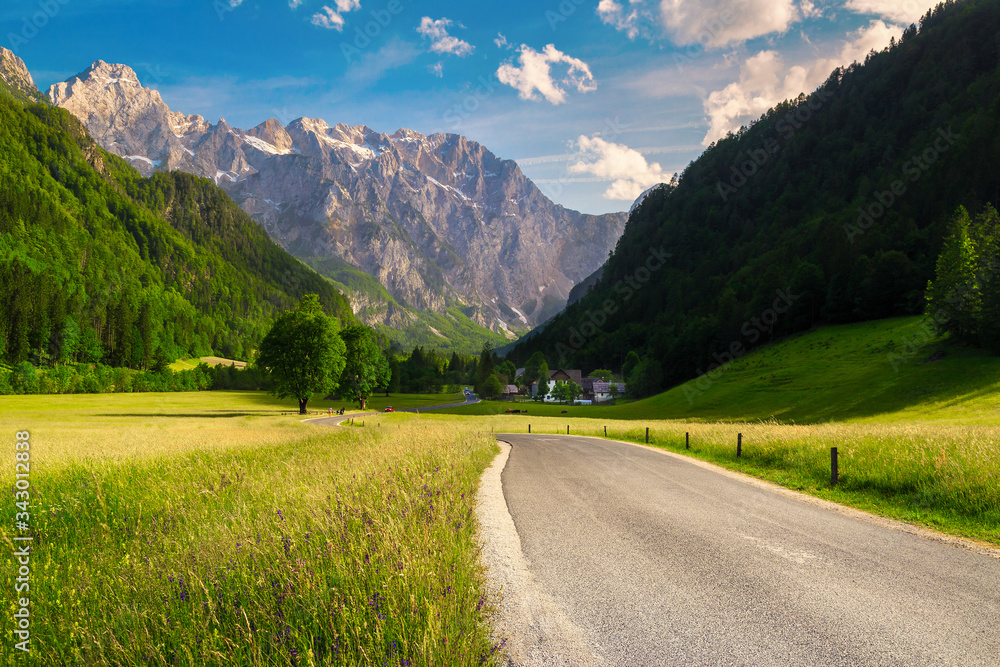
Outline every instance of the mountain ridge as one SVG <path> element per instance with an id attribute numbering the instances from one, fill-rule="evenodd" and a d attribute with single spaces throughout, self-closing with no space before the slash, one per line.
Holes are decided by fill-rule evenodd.
<path id="1" fill-rule="evenodd" d="M 171 111 L 157 91 L 143 87 L 132 68 L 97 61 L 82 73 L 48 89 L 50 99 L 79 118 L 104 148 L 127 159 L 142 175 L 175 169 L 210 178 L 220 186 L 281 245 L 312 266 L 325 266 L 334 258 L 378 279 L 405 314 L 383 299 L 363 313 L 361 303 L 373 295 L 357 295 L 352 301 L 369 324 L 391 327 L 415 323 L 424 311 L 470 321 L 509 338 L 561 310 L 574 286 L 601 266 L 624 227 L 625 214 L 594 216 L 571 211 L 548 200 L 513 161 L 499 158 L 484 146 L 461 135 L 441 133 L 426 135 L 402 128 L 389 136 L 363 125 L 329 124 L 321 119 L 297 118 L 286 126 L 271 118 L 248 130 L 231 127 L 224 119 L 213 125 L 200 116 Z M 325 275 L 342 283 L 344 275 L 334 272 Z"/>

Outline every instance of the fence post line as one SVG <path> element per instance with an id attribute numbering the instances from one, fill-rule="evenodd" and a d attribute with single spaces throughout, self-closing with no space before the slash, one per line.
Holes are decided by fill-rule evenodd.
<path id="1" fill-rule="evenodd" d="M 838 451 L 838 447 L 831 447 L 831 485 L 834 486 L 838 485 L 839 481 Z"/>
<path id="2" fill-rule="evenodd" d="M 737 458 L 740 458 L 742 454 L 742 433 L 739 433 L 738 435 L 737 454 Z"/>
<path id="3" fill-rule="evenodd" d="M 607 437 L 607 427 L 605 424 L 604 429 L 604 437 Z"/>
<path id="4" fill-rule="evenodd" d="M 649 442 L 649 427 L 646 427 L 645 442 L 647 445 Z"/>
<path id="5" fill-rule="evenodd" d="M 570 428 L 568 424 L 567 426 L 567 434 L 568 436 L 570 432 Z"/>
<path id="6" fill-rule="evenodd" d="M 528 424 L 528 432 L 530 435 L 531 431 L 531 426 L 532 425 Z"/>
<path id="7" fill-rule="evenodd" d="M 685 446 L 686 450 L 690 450 L 690 439 L 689 437 L 690 435 L 688 431 L 686 434 L 686 441 Z"/>

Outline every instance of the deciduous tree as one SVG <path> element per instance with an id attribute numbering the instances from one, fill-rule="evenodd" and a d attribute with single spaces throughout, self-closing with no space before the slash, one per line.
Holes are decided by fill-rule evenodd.
<path id="1" fill-rule="evenodd" d="M 270 373 L 272 382 L 271 393 L 280 398 L 295 397 L 299 402 L 300 414 L 307 414 L 307 402 L 315 394 L 325 396 L 337 388 L 338 380 L 345 366 L 345 344 L 338 334 L 339 324 L 336 319 L 328 316 L 323 312 L 317 295 L 307 294 L 302 299 L 296 309 L 281 314 L 262 341 L 256 364 Z"/>

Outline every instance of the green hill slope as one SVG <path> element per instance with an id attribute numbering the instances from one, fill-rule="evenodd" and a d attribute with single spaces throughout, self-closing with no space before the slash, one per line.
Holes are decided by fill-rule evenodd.
<path id="1" fill-rule="evenodd" d="M 666 388 L 699 375 L 735 343 L 749 349 L 822 323 L 844 323 L 916 314 L 923 309 L 923 291 L 932 276 L 948 220 L 960 204 L 975 212 L 996 201 L 1000 185 L 1000 56 L 995 39 L 1000 29 L 1000 4 L 992 0 L 964 0 L 939 6 L 892 48 L 869 56 L 865 63 L 834 72 L 816 93 L 779 105 L 750 127 L 715 144 L 685 170 L 676 187 L 655 191 L 637 208 L 595 288 L 509 355 L 519 365 L 540 349 L 553 367 L 603 368 L 632 349 L 660 364 Z M 782 295 L 790 295 L 791 306 L 771 311 Z"/>
<path id="2" fill-rule="evenodd" d="M 76 119 L 65 111 L 42 104 L 27 104 L 0 86 L 0 361 L 12 364 L 29 361 L 36 365 L 73 361 L 102 362 L 115 366 L 148 367 L 154 359 L 214 354 L 245 359 L 252 353 L 278 311 L 292 307 L 303 293 L 318 293 L 327 312 L 353 323 L 349 304 L 333 285 L 274 244 L 264 231 L 211 182 L 182 174 L 162 174 L 144 180 L 122 160 L 98 148 Z"/>
<path id="3" fill-rule="evenodd" d="M 363 322 L 374 322 L 373 327 L 383 335 L 388 343 L 395 344 L 407 351 L 417 346 L 470 355 L 479 353 L 486 341 L 497 347 L 510 342 L 506 336 L 481 326 L 471 319 L 458 304 L 450 304 L 445 314 L 408 308 L 396 301 L 376 278 L 359 270 L 340 258 L 329 257 L 308 259 L 309 265 L 322 275 L 331 279 L 337 287 L 358 309 L 355 316 Z M 395 320 L 393 327 L 383 324 L 386 320 Z"/>
<path id="4" fill-rule="evenodd" d="M 551 416 L 586 417 L 633 420 L 676 419 L 695 421 L 733 421 L 776 420 L 801 424 L 853 420 L 895 422 L 920 420 L 966 424 L 1000 424 L 1000 358 L 933 338 L 922 318 L 913 317 L 825 327 L 800 334 L 747 354 L 714 372 L 653 397 L 614 406 L 587 406 L 527 405 L 530 415 Z M 503 412 L 510 403 L 484 403 L 452 410 L 460 414 Z"/>
<path id="5" fill-rule="evenodd" d="M 857 420 L 876 421 L 926 420 L 1000 424 L 1000 360 L 979 351 L 929 339 L 923 318 L 899 318 L 874 322 L 826 327 L 796 336 L 754 352 L 708 375 L 688 382 L 665 393 L 628 405 L 627 409 L 634 414 L 653 414 L 663 417 L 733 420 L 777 419 L 785 422 L 808 423 Z"/>

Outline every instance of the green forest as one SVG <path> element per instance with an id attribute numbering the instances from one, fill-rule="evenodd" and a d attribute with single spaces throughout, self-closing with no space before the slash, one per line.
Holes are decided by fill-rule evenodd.
<path id="1" fill-rule="evenodd" d="M 992 0 L 967 0 L 939 5 L 883 52 L 871 52 L 864 63 L 836 70 L 816 92 L 779 104 L 756 122 L 714 144 L 670 185 L 654 190 L 633 213 L 598 283 L 580 300 L 512 350 L 509 356 L 520 365 L 537 350 L 559 367 L 602 367 L 634 350 L 652 365 L 650 392 L 696 377 L 758 346 L 823 323 L 843 323 L 923 313 L 927 286 L 959 205 L 977 213 L 1000 196 L 1000 33 L 1000 4 Z"/>
<path id="2" fill-rule="evenodd" d="M 355 323 L 349 304 L 332 284 L 273 243 L 264 231 L 210 181 L 178 172 L 143 178 L 121 159 L 99 148 L 76 119 L 64 110 L 23 100 L 0 84 L 0 286 L 0 361 L 8 370 L 80 364 L 159 372 L 177 357 L 216 354 L 227 358 L 250 359 L 277 314 L 290 308 L 306 293 L 318 293 L 323 309 L 346 326 Z"/>

